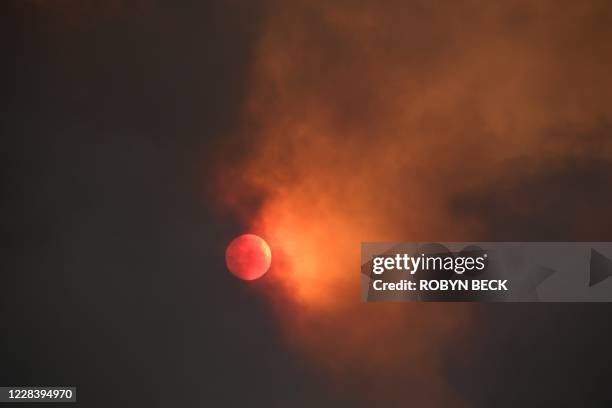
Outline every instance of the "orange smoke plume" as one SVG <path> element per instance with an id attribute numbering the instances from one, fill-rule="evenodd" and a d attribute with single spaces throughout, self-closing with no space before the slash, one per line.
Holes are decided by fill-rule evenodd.
<path id="1" fill-rule="evenodd" d="M 244 191 L 257 192 L 263 197 L 259 213 L 245 215 L 252 231 L 266 238 L 273 250 L 273 267 L 264 294 L 277 304 L 290 344 L 327 370 L 337 382 L 364 382 L 364 393 L 397 395 L 408 380 L 418 390 L 409 400 L 433 406 L 461 403 L 445 380 L 440 354 L 452 344 L 469 342 L 472 310 L 468 305 L 359 304 L 360 241 L 438 241 L 487 239 L 483 224 L 456 217 L 448 206 L 456 194 L 492 183 L 508 162 L 532 152 L 547 158 L 570 153 L 572 145 L 549 136 L 560 120 L 577 128 L 589 128 L 609 109 L 605 102 L 612 94 L 605 68 L 612 62 L 607 43 L 597 32 L 610 29 L 593 24 L 599 11 L 596 3 L 512 2 L 503 5 L 482 1 L 438 3 L 397 1 L 357 3 L 327 2 L 272 3 L 258 47 L 246 109 L 246 126 L 241 137 L 253 147 L 244 164 L 227 179 L 239 178 L 239 183 L 222 180 L 227 201 L 239 212 Z M 603 62 L 582 58 L 584 45 Z"/>

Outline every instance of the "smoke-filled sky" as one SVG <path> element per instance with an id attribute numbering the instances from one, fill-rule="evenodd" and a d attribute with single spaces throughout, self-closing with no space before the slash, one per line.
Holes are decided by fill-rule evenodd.
<path id="1" fill-rule="evenodd" d="M 609 181 L 612 152 L 609 129 L 612 54 L 610 50 L 612 10 L 603 4 L 452 2 L 399 2 L 329 2 L 275 3 L 262 26 L 244 106 L 245 125 L 236 133 L 251 146 L 241 165 L 219 174 L 227 199 L 247 221 L 250 228 L 268 238 L 282 258 L 268 280 L 281 284 L 265 288 L 266 296 L 275 299 L 284 290 L 296 307 L 279 311 L 293 345 L 343 379 L 368 382 L 373 373 L 394 373 L 366 388 L 368 397 L 386 395 L 395 401 L 409 383 L 419 390 L 408 398 L 419 405 L 467 402 L 448 385 L 440 350 L 471 338 L 476 310 L 465 305 L 429 309 L 403 305 L 358 305 L 358 295 L 359 241 L 437 241 L 603 239 L 609 235 L 608 200 L 595 203 Z M 262 206 L 254 213 L 248 194 L 259 194 Z"/>
<path id="2" fill-rule="evenodd" d="M 359 250 L 361 241 L 612 241 L 611 195 L 612 165 L 612 5 L 605 1 L 447 1 L 252 1 L 187 2 L 127 1 L 23 0 L 4 2 L 0 28 L 5 58 L 1 129 L 5 148 L 7 198 L 2 203 L 6 248 L 2 308 L 7 334 L 2 340 L 2 384 L 77 385 L 83 406 L 237 406 L 504 406 L 562 404 L 597 407 L 608 396 L 610 308 L 605 305 L 471 304 L 361 304 L 359 298 Z M 262 280 L 244 283 L 226 272 L 222 257 L 228 241 L 242 232 L 255 232 L 271 243 L 273 267 Z"/>

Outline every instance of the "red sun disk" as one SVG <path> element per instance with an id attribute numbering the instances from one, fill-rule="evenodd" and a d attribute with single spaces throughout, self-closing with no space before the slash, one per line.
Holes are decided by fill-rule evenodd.
<path id="1" fill-rule="evenodd" d="M 270 267 L 271 261 L 271 252 L 269 246 L 263 239 L 256 235 L 252 234 L 245 234 L 239 236 L 232 241 L 228 246 L 225 254 L 226 264 L 230 272 L 239 278 L 248 281 L 257 279 L 264 275 Z"/>

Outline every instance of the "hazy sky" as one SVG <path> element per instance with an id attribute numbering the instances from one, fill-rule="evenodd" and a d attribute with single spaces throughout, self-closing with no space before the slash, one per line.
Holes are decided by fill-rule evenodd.
<path id="1" fill-rule="evenodd" d="M 515 406 L 536 401 L 595 406 L 607 393 L 609 309 L 606 305 L 361 304 L 359 298 L 359 247 L 360 241 L 611 240 L 612 80 L 612 8 L 607 1 L 559 2 L 302 1 L 200 2 L 35 0 L 4 1 L 0 15 L 0 43 L 5 51 L 0 125 L 5 155 L 3 225 L 7 255 L 3 257 L 2 316 L 7 334 L 0 339 L 3 384 L 77 385 L 82 406 L 252 405 L 255 400 L 270 406 L 406 406 Z M 234 235 L 248 231 L 264 236 L 273 248 L 273 267 L 265 278 L 248 285 L 225 271 L 223 251 Z"/>

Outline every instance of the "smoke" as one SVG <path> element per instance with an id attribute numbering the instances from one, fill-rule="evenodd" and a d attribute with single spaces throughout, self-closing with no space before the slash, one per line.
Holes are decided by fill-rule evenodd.
<path id="1" fill-rule="evenodd" d="M 359 303 L 359 246 L 362 241 L 418 241 L 483 240 L 505 235 L 495 228 L 513 228 L 500 220 L 509 209 L 498 205 L 500 214 L 489 211 L 479 219 L 478 208 L 490 209 L 489 194 L 497 194 L 501 184 L 517 170 L 524 172 L 511 180 L 530 179 L 523 165 L 541 175 L 548 166 L 566 165 L 564 169 L 555 168 L 555 174 L 567 174 L 578 155 L 584 167 L 595 154 L 600 163 L 612 157 L 612 144 L 602 139 L 598 149 L 580 149 L 583 135 L 602 127 L 610 112 L 612 54 L 607 51 L 611 32 L 612 8 L 604 2 L 539 2 L 515 1 L 502 4 L 481 1 L 445 2 L 412 1 L 354 2 L 308 2 L 271 2 L 262 30 L 245 107 L 243 132 L 236 138 L 247 147 L 237 168 L 220 170 L 223 201 L 246 219 L 251 230 L 265 237 L 273 248 L 273 266 L 263 293 L 274 303 L 285 326 L 289 344 L 326 370 L 339 385 L 360 384 L 363 398 L 408 396 L 410 401 L 439 405 L 462 402 L 445 377 L 445 352 L 452 344 L 468 344 L 478 313 L 469 305 L 363 305 Z M 532 240 L 529 228 L 524 228 L 513 239 Z M 525 224 L 543 212 L 522 215 Z M 526 194 L 539 195 L 536 181 Z M 513 180 L 512 191 L 521 194 L 518 182 Z M 511 208 L 512 195 L 500 195 Z M 253 198 L 258 202 L 258 212 L 252 211 Z"/>

